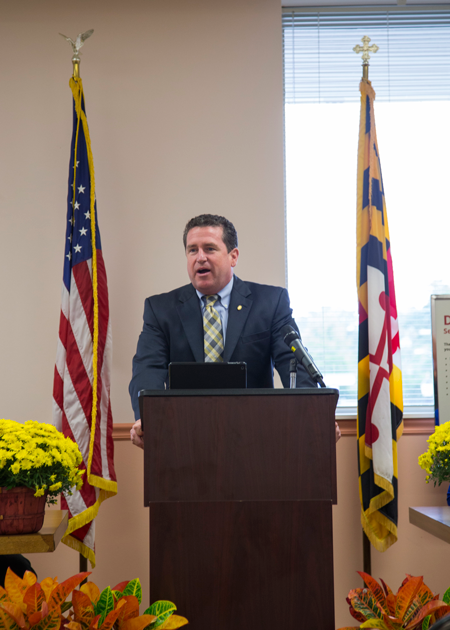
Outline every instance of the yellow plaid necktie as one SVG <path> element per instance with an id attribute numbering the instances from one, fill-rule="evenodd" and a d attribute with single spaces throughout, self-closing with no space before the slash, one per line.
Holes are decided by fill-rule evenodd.
<path id="1" fill-rule="evenodd" d="M 218 311 L 213 307 L 219 298 L 218 294 L 209 296 L 204 296 L 205 306 L 205 310 L 203 318 L 204 340 L 204 346 L 205 362 L 222 362 L 223 360 L 222 353 L 223 355 L 224 345 L 221 320 Z"/>

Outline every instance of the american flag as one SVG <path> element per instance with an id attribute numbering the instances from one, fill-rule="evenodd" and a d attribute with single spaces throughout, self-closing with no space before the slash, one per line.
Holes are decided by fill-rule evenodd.
<path id="1" fill-rule="evenodd" d="M 62 509 L 69 509 L 69 524 L 63 542 L 78 551 L 95 566 L 95 517 L 102 501 L 118 492 L 113 459 L 112 416 L 110 398 L 112 347 L 111 325 L 109 313 L 107 281 L 97 220 L 94 171 L 85 107 L 82 82 L 80 78 L 71 78 L 70 83 L 74 100 L 72 141 L 70 158 L 66 236 L 59 336 L 54 379 L 54 404 L 53 423 L 62 432 L 77 442 L 83 457 L 82 468 L 86 470 L 83 487 L 62 499 Z"/>
<path id="2" fill-rule="evenodd" d="M 375 125 L 374 107 L 375 93 L 369 81 L 364 79 L 360 83 L 361 99 L 361 110 L 358 158 L 357 247 L 357 277 L 359 308 L 358 408 L 357 429 L 359 461 L 359 485 L 361 505 L 361 520 L 363 528 L 372 545 L 379 551 L 384 551 L 397 541 L 398 492 L 397 441 L 401 436 L 403 428 L 402 418 L 403 410 L 401 356 L 391 248 L 384 190 Z"/>

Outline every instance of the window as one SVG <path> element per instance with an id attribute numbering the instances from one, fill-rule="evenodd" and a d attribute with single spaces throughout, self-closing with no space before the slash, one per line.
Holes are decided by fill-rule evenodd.
<path id="1" fill-rule="evenodd" d="M 448 148 L 450 141 L 450 6 L 442 5 L 436 9 L 416 10 L 403 7 L 365 11 L 330 9 L 284 10 L 283 17 L 285 108 L 288 285 L 295 316 L 305 343 L 323 373 L 326 385 L 340 388 L 340 407 L 357 407 L 357 338 L 358 334 L 356 272 L 356 171 L 359 124 L 361 63 L 352 49 L 367 34 L 380 49 L 371 55 L 369 77 L 376 92 L 375 113 L 392 248 L 402 356 L 404 403 L 410 410 L 433 405 L 430 294 L 450 293 L 450 273 L 446 258 L 450 203 L 446 190 L 449 166 Z"/>

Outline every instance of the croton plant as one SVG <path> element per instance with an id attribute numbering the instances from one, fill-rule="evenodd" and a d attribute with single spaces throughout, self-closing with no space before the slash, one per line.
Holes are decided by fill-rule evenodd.
<path id="1" fill-rule="evenodd" d="M 441 601 L 423 582 L 423 578 L 408 575 L 395 595 L 387 584 L 381 579 L 382 587 L 376 580 L 366 573 L 358 572 L 367 588 L 357 588 L 350 591 L 347 598 L 351 615 L 361 624 L 357 626 L 348 626 L 338 630 L 356 630 L 360 628 L 370 628 L 382 630 L 428 630 L 439 619 L 450 614 L 450 587 L 445 593 Z"/>
<path id="2" fill-rule="evenodd" d="M 138 579 L 121 583 L 112 589 L 108 587 L 102 591 L 92 582 L 86 582 L 77 591 L 77 588 L 91 572 L 84 572 L 73 576 L 61 583 L 57 579 L 47 578 L 38 583 L 35 574 L 27 571 L 22 579 L 8 569 L 5 580 L 5 588 L 0 587 L 0 629 L 5 630 L 91 630 L 114 630 L 175 629 L 188 624 L 187 619 L 173 614 L 176 609 L 175 605 L 167 601 L 158 601 L 150 606 L 143 615 L 139 615 L 139 607 L 142 595 L 141 585 Z M 71 601 L 66 601 L 71 593 Z"/>

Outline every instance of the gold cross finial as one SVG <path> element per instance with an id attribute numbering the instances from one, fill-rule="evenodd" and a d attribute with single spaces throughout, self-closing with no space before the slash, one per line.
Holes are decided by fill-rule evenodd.
<path id="1" fill-rule="evenodd" d="M 370 56 L 368 52 L 375 53 L 379 50 L 378 46 L 374 44 L 371 46 L 368 45 L 371 40 L 368 36 L 364 36 L 361 40 L 363 42 L 363 46 L 357 45 L 352 50 L 357 54 L 362 52 L 363 70 L 363 74 L 364 78 L 368 79 L 368 70 Z"/>

